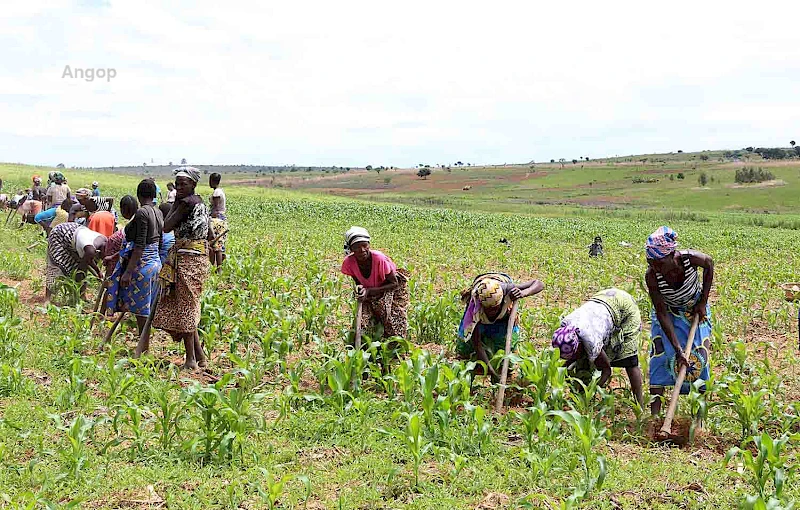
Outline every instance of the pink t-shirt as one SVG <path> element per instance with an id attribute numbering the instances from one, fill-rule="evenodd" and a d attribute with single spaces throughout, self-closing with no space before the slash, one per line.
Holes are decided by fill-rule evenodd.
<path id="1" fill-rule="evenodd" d="M 358 282 L 366 288 L 372 288 L 379 287 L 385 280 L 387 275 L 395 271 L 397 267 L 391 259 L 378 250 L 370 250 L 372 258 L 372 269 L 369 279 L 363 278 L 354 254 L 347 255 L 342 264 L 341 272 L 346 275 L 354 277 L 358 280 Z"/>

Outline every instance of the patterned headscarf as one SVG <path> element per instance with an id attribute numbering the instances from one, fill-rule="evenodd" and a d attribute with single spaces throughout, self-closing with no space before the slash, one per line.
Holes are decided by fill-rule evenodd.
<path id="1" fill-rule="evenodd" d="M 663 258 L 675 252 L 678 244 L 677 239 L 678 235 L 674 230 L 667 226 L 660 227 L 648 237 L 645 247 L 647 258 L 653 260 Z"/>
<path id="2" fill-rule="evenodd" d="M 350 254 L 353 245 L 360 242 L 370 242 L 371 237 L 368 231 L 364 227 L 352 226 L 345 234 L 344 239 L 345 237 L 344 249 L 346 254 Z"/>
<path id="3" fill-rule="evenodd" d="M 580 343 L 579 334 L 579 329 L 575 326 L 571 324 L 566 324 L 557 329 L 553 335 L 552 344 L 553 348 L 559 348 L 561 359 L 569 360 L 573 358 L 577 350 Z"/>
<path id="4" fill-rule="evenodd" d="M 486 278 L 477 282 L 473 287 L 472 292 L 472 296 L 480 303 L 483 308 L 495 308 L 503 301 L 504 295 L 502 284 L 499 280 L 492 278 Z"/>
<path id="5" fill-rule="evenodd" d="M 173 174 L 176 178 L 180 176 L 190 178 L 193 182 L 197 183 L 199 182 L 201 174 L 197 168 L 189 166 L 182 166 L 173 170 Z"/>
<path id="6" fill-rule="evenodd" d="M 53 181 L 57 184 L 62 184 L 65 180 L 63 173 L 59 172 L 55 172 L 53 175 Z"/>
<path id="7" fill-rule="evenodd" d="M 85 188 L 80 188 L 75 192 L 75 196 L 80 199 L 81 198 L 87 198 L 91 195 L 91 191 L 89 189 Z"/>

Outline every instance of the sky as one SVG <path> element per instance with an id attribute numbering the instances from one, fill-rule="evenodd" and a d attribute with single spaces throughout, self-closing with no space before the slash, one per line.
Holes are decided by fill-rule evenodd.
<path id="1" fill-rule="evenodd" d="M 800 34 L 794 2 L 604 2 L 404 1 L 276 2 L 48 0 L 11 0 L 0 9 L 0 161 L 73 166 L 112 166 L 177 163 L 182 157 L 192 164 L 399 166 L 454 163 L 495 164 L 660 152 L 784 145 L 800 136 Z M 96 76 L 89 82 L 84 70 L 92 70 Z"/>

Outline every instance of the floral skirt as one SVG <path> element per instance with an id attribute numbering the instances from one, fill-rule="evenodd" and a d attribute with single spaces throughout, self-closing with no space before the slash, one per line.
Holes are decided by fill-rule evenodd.
<path id="1" fill-rule="evenodd" d="M 378 298 L 365 300 L 362 307 L 361 324 L 363 330 L 369 330 L 377 322 L 382 324 L 384 331 L 383 336 L 387 338 L 396 336 L 401 337 L 406 337 L 408 328 L 407 309 L 409 302 L 409 294 L 407 285 L 408 273 L 402 269 L 398 269 L 397 276 L 399 287 L 393 291 L 385 293 Z"/>
<path id="2" fill-rule="evenodd" d="M 706 310 L 707 319 L 699 324 L 694 339 L 688 339 L 691 327 L 691 311 L 684 309 L 679 309 L 668 307 L 668 315 L 672 323 L 679 344 L 685 349 L 687 341 L 691 341 L 693 345 L 688 359 L 689 365 L 685 380 L 681 388 L 681 394 L 688 394 L 690 390 L 690 384 L 697 379 L 708 380 L 709 376 L 709 353 L 706 344 L 710 339 L 712 330 L 710 306 Z M 651 341 L 649 370 L 650 388 L 659 388 L 667 386 L 674 386 L 677 373 L 675 351 L 673 346 L 667 337 L 653 310 L 651 314 Z"/>
<path id="3" fill-rule="evenodd" d="M 158 275 L 161 268 L 161 263 L 158 252 L 158 243 L 147 245 L 141 258 L 135 269 L 130 285 L 124 288 L 120 287 L 120 279 L 127 267 L 128 259 L 133 250 L 133 242 L 128 242 L 120 253 L 120 259 L 117 263 L 111 278 L 111 285 L 108 292 L 107 299 L 108 310 L 114 312 L 126 310 L 135 315 L 144 316 L 150 316 L 152 300 L 159 288 L 158 281 Z"/>

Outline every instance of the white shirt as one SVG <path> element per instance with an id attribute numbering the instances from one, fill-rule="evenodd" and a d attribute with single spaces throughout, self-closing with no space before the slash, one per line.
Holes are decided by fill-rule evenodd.
<path id="1" fill-rule="evenodd" d="M 176 199 L 177 190 L 175 189 L 172 190 L 168 192 L 167 203 L 174 203 Z"/>
<path id="2" fill-rule="evenodd" d="M 218 187 L 214 191 L 212 194 L 211 211 L 212 215 L 216 213 L 226 214 L 226 197 L 223 189 Z M 217 208 L 214 204 L 213 198 L 219 197 L 220 204 Z"/>
<path id="3" fill-rule="evenodd" d="M 76 251 L 80 257 L 83 257 L 85 252 L 85 247 L 93 244 L 95 239 L 99 237 L 105 237 L 100 234 L 84 226 L 77 227 L 75 234 L 75 247 Z"/>

